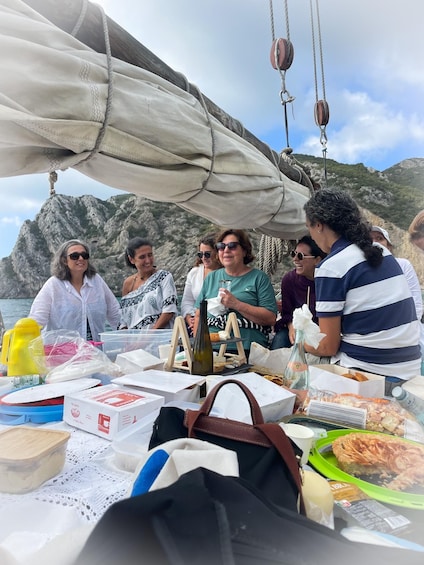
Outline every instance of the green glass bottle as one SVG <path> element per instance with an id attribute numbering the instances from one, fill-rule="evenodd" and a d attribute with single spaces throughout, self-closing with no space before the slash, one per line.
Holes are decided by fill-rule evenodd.
<path id="1" fill-rule="evenodd" d="M 193 356 L 192 373 L 194 374 L 203 376 L 213 374 L 213 353 L 207 321 L 207 300 L 200 301 L 200 315 L 199 322 L 193 344 Z"/>

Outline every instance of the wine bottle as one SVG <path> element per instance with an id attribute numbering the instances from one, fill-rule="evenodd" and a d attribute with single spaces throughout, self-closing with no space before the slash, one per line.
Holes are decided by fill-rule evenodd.
<path id="1" fill-rule="evenodd" d="M 287 386 L 292 389 L 305 390 L 309 388 L 309 371 L 304 348 L 304 332 L 301 330 L 297 330 L 294 344 L 284 374 Z"/>
<path id="2" fill-rule="evenodd" d="M 207 301 L 203 299 L 200 303 L 200 315 L 199 322 L 193 344 L 193 356 L 192 373 L 194 374 L 203 376 L 213 374 L 213 353 L 207 321 Z"/>

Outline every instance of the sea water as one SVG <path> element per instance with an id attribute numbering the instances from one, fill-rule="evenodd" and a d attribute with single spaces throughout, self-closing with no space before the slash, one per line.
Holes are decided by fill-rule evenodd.
<path id="1" fill-rule="evenodd" d="M 27 298 L 23 299 L 0 299 L 0 310 L 4 323 L 5 329 L 12 329 L 17 321 L 22 318 L 28 317 L 29 313 L 33 300 L 33 298 Z"/>

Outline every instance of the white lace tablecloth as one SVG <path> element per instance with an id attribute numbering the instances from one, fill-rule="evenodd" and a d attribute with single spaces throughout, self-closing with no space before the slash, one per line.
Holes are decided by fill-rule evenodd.
<path id="1" fill-rule="evenodd" d="M 25 562 L 25 556 L 29 555 L 57 536 L 88 524 L 95 524 L 111 504 L 125 497 L 132 481 L 132 474 L 115 467 L 111 442 L 67 425 L 63 421 L 46 425 L 51 428 L 69 431 L 71 435 L 67 446 L 66 461 L 62 472 L 33 491 L 25 494 L 10 494 L 0 493 L 0 548 L 6 549 L 19 561 Z M 1 431 L 7 426 L 0 426 Z"/>

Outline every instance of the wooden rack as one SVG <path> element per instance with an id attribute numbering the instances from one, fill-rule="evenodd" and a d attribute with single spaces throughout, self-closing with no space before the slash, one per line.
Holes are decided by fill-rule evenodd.
<path id="1" fill-rule="evenodd" d="M 182 316 L 178 316 L 175 321 L 171 342 L 171 347 L 169 355 L 164 367 L 165 371 L 182 370 L 192 373 L 193 357 L 193 353 L 184 318 Z M 239 366 L 247 362 L 236 314 L 232 311 L 228 316 L 228 318 L 225 329 L 226 333 L 230 336 L 229 340 L 218 342 L 220 344 L 219 357 L 227 357 L 230 362 L 235 362 Z M 186 365 L 175 361 L 175 357 L 180 344 L 184 348 Z M 231 340 L 236 340 L 237 353 L 227 353 L 228 344 L 232 342 Z"/>

